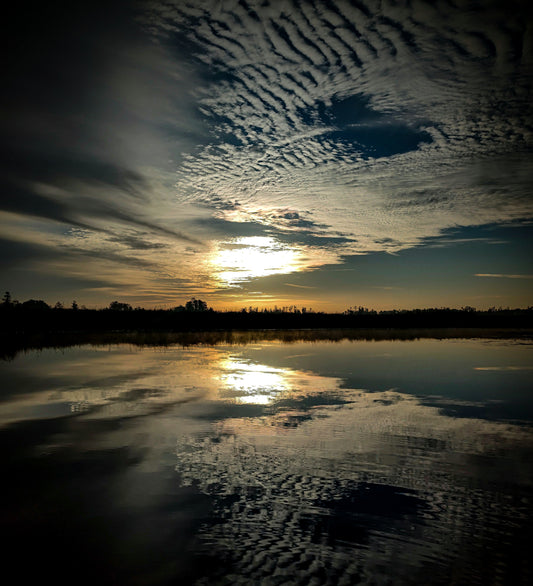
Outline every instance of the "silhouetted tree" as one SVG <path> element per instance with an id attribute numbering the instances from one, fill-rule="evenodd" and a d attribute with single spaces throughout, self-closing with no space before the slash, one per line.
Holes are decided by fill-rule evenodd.
<path id="1" fill-rule="evenodd" d="M 110 303 L 109 308 L 110 309 L 114 311 L 132 311 L 132 306 L 129 304 L 116 301 L 114 301 Z"/>
<path id="2" fill-rule="evenodd" d="M 75 299 L 72 303 L 72 307 L 71 305 L 72 310 L 78 310 L 79 308 L 77 303 Z"/>
<path id="3" fill-rule="evenodd" d="M 37 300 L 31 299 L 22 303 L 22 305 L 21 305 L 23 309 L 36 310 L 46 310 L 50 309 L 50 307 L 47 303 L 42 300 Z"/>
<path id="4" fill-rule="evenodd" d="M 12 301 L 10 292 L 8 291 L 6 291 L 3 296 L 2 301 L 5 306 L 9 306 L 12 305 Z"/>
<path id="5" fill-rule="evenodd" d="M 191 312 L 203 312 L 208 310 L 207 303 L 199 299 L 192 298 L 185 304 L 185 310 Z"/>

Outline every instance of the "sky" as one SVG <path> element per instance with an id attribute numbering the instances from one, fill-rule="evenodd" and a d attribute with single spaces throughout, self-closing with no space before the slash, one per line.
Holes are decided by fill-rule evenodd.
<path id="1" fill-rule="evenodd" d="M 115 299 L 135 306 L 171 308 L 196 296 L 217 309 L 297 306 L 332 312 L 362 306 L 380 310 L 421 307 L 525 307 L 533 305 L 533 15 L 528 1 L 406 0 L 189 0 L 102 3 L 79 1 L 19 5 L 5 20 L 7 47 L 1 99 L 0 288 L 20 300 L 34 298 L 103 308 Z"/>

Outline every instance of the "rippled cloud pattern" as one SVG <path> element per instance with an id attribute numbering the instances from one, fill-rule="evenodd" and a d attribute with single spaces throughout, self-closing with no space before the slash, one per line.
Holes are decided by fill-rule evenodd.
<path id="1" fill-rule="evenodd" d="M 328 2 L 265 2 L 163 3 L 153 8 L 153 22 L 159 34 L 184 35 L 192 55 L 206 68 L 206 84 L 199 91 L 198 109 L 210 131 L 210 141 L 187 154 L 178 170 L 179 193 L 210 208 L 217 216 L 234 221 L 254 221 L 277 230 L 345 237 L 343 251 L 398 250 L 453 224 L 465 225 L 523 218 L 531 214 L 530 181 L 531 159 L 523 160 L 531 149 L 532 124 L 531 107 L 527 98 L 531 85 L 531 29 L 520 15 L 520 3 L 505 12 L 497 3 L 437 3 L 349 2 L 340 0 Z"/>

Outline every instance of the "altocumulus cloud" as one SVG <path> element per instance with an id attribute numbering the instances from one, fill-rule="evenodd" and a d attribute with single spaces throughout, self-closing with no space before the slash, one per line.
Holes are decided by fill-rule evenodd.
<path id="1" fill-rule="evenodd" d="M 532 216 L 532 120 L 531 101 L 532 29 L 526 2 L 512 2 L 503 7 L 500 2 L 374 2 L 370 1 L 286 2 L 241 0 L 220 2 L 165 2 L 151 4 L 150 23 L 162 40 L 185 34 L 189 38 L 192 55 L 210 74 L 198 96 L 198 108 L 212 131 L 209 143 L 185 156 L 177 172 L 181 197 L 208 206 L 217 217 L 239 222 L 254 221 L 275 230 L 347 236 L 344 253 L 407 248 L 454 225 L 473 225 Z M 305 225 L 287 224 L 288 213 L 305 220 Z"/>

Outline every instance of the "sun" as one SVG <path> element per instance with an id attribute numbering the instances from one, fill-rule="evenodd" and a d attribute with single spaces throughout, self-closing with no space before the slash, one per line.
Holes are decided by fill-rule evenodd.
<path id="1" fill-rule="evenodd" d="M 304 255 L 301 250 L 290 247 L 271 237 L 241 237 L 224 242 L 218 243 L 210 262 L 218 281 L 227 286 L 235 286 L 242 282 L 256 278 L 279 274 L 291 273 L 301 270 L 305 264 Z"/>

